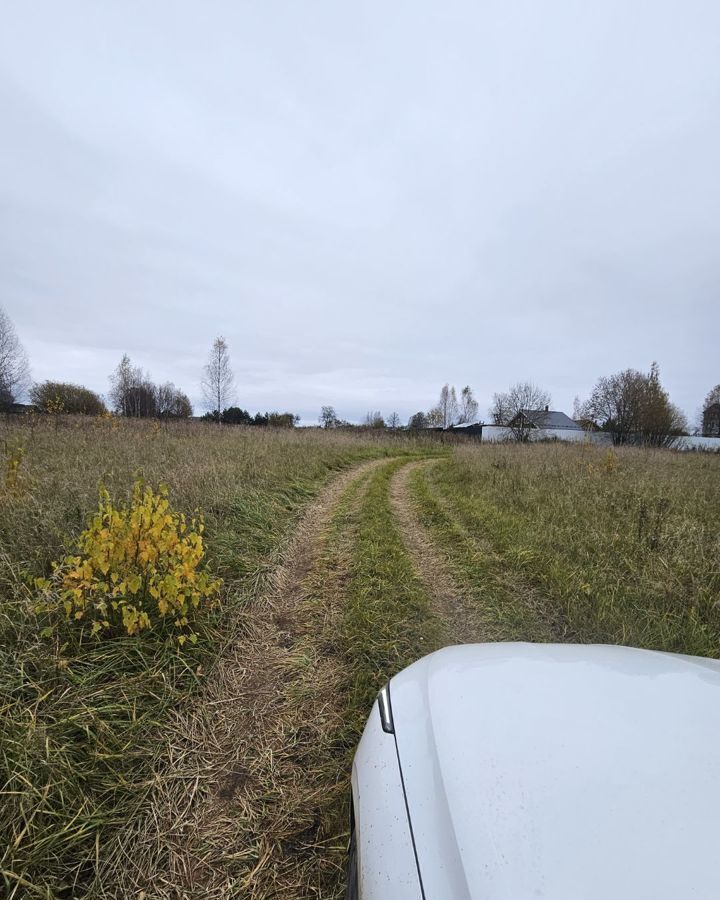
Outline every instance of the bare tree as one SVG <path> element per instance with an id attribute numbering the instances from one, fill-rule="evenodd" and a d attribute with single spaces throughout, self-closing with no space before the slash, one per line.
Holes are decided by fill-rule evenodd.
<path id="1" fill-rule="evenodd" d="M 113 409 L 117 414 L 128 417 L 142 418 L 153 417 L 157 415 L 157 388 L 152 382 L 148 373 L 144 373 L 141 368 L 132 364 L 128 355 L 124 354 L 114 373 L 110 376 L 111 388 L 109 396 Z"/>
<path id="2" fill-rule="evenodd" d="M 179 389 L 171 382 L 158 385 L 155 390 L 156 406 L 156 415 L 160 418 L 189 418 L 192 414 L 192 405 L 187 395 Z"/>
<path id="3" fill-rule="evenodd" d="M 367 427 L 378 429 L 386 428 L 386 424 L 381 412 L 379 411 L 368 411 L 363 424 Z"/>
<path id="4" fill-rule="evenodd" d="M 109 398 L 114 412 L 120 415 L 129 417 L 139 415 L 138 407 L 139 389 L 144 380 L 142 369 L 132 365 L 128 354 L 124 354 L 114 373 L 110 377 L 111 389 L 109 393 Z"/>
<path id="5" fill-rule="evenodd" d="M 204 376 L 201 384 L 207 408 L 211 411 L 217 411 L 218 419 L 223 410 L 231 404 L 234 393 L 234 378 L 230 363 L 229 351 L 227 343 L 223 336 L 219 336 L 214 340 L 208 361 L 204 368 Z"/>
<path id="6" fill-rule="evenodd" d="M 517 382 L 506 392 L 494 394 L 490 415 L 495 425 L 501 425 L 509 428 L 514 438 L 519 441 L 527 440 L 531 430 L 542 425 L 543 417 L 547 411 L 551 402 L 551 397 L 549 393 L 531 382 Z"/>
<path id="7" fill-rule="evenodd" d="M 323 406 L 319 418 L 320 423 L 322 424 L 323 428 L 327 429 L 337 427 L 338 423 L 338 418 L 334 406 Z"/>
<path id="8" fill-rule="evenodd" d="M 579 395 L 576 395 L 573 400 L 573 410 L 572 417 L 574 421 L 579 422 L 586 418 L 584 412 L 584 407 L 580 399 Z"/>
<path id="9" fill-rule="evenodd" d="M 391 430 L 396 430 L 400 427 L 401 423 L 400 417 L 398 413 L 394 410 L 389 416 L 387 420 L 387 425 Z"/>
<path id="10" fill-rule="evenodd" d="M 585 416 L 603 429 L 611 432 L 614 444 L 625 444 L 639 427 L 639 419 L 640 399 L 643 387 L 643 375 L 635 369 L 628 369 L 613 375 L 599 378 L 591 393 L 590 397 L 582 407 Z"/>
<path id="11" fill-rule="evenodd" d="M 455 388 L 446 383 L 441 390 L 440 397 L 437 409 L 440 413 L 442 427 L 446 429 L 457 423 L 458 417 L 458 403 Z"/>
<path id="12" fill-rule="evenodd" d="M 478 404 L 475 398 L 472 390 L 470 386 L 466 385 L 461 392 L 459 416 L 456 423 L 463 424 L 472 422 L 477 418 L 478 408 Z"/>
<path id="13" fill-rule="evenodd" d="M 7 406 L 17 401 L 30 386 L 30 373 L 27 355 L 17 335 L 14 325 L 2 308 L 0 308 L 0 406 Z"/>

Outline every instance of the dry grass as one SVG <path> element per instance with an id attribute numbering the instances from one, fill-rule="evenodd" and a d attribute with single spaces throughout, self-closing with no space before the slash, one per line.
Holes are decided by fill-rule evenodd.
<path id="1" fill-rule="evenodd" d="M 502 639 L 608 641 L 720 656 L 719 458 L 630 450 L 611 456 L 596 448 L 567 446 L 459 446 L 450 457 L 434 444 L 356 435 L 63 419 L 1 424 L 4 456 L 0 500 L 0 766 L 3 776 L 0 816 L 1 871 L 6 896 L 210 898 L 336 898 L 341 894 L 350 760 L 374 694 L 399 668 L 451 640 Z M 175 508 L 206 513 L 208 565 L 226 580 L 222 608 L 199 622 L 200 644 L 179 654 L 159 633 L 102 641 L 42 639 L 32 581 L 69 547 L 95 505 L 100 481 L 116 496 L 126 496 L 138 473 L 153 484 L 166 483 Z"/>
<path id="2" fill-rule="evenodd" d="M 1 875 L 7 896 L 82 897 L 103 865 L 111 836 L 139 816 L 154 784 L 154 774 L 174 708 L 200 688 L 212 660 L 223 653 L 228 641 L 227 617 L 241 609 L 259 581 L 273 569 L 277 547 L 292 528 L 301 510 L 333 472 L 363 460 L 396 452 L 396 442 L 321 433 L 231 429 L 195 424 L 166 426 L 110 420 L 48 420 L 0 422 L 4 472 L 0 472 L 0 597 L 0 769 L 2 773 L 2 806 L 0 810 Z M 114 496 L 126 496 L 139 473 L 151 484 L 167 483 L 173 505 L 189 514 L 199 506 L 207 517 L 208 565 L 226 580 L 221 612 L 199 623 L 199 646 L 177 653 L 159 634 L 67 645 L 40 637 L 43 623 L 35 613 L 34 577 L 48 574 L 49 565 L 72 543 L 97 501 L 97 486 L 102 481 Z"/>

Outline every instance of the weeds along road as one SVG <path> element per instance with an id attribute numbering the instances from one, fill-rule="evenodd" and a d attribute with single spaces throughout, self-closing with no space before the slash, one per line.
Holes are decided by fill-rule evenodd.
<path id="1" fill-rule="evenodd" d="M 351 756 L 377 689 L 397 670 L 443 644 L 486 639 L 486 624 L 473 599 L 468 600 L 422 519 L 419 486 L 437 459 L 397 459 L 367 462 L 337 477 L 305 514 L 270 581 L 234 624 L 235 638 L 209 678 L 203 694 L 178 715 L 165 769 L 157 778 L 151 809 L 143 821 L 120 834 L 95 887 L 99 896 L 196 897 L 298 898 L 343 896 Z"/>

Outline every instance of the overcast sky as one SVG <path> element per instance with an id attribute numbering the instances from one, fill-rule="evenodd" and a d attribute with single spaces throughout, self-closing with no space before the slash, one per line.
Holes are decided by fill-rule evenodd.
<path id="1" fill-rule="evenodd" d="M 34 378 L 76 381 L 106 393 L 108 375 L 125 351 L 157 380 L 173 380 L 199 405 L 201 369 L 214 336 L 224 334 L 230 346 L 240 405 L 254 410 L 290 409 L 313 421 L 324 403 L 357 420 L 370 408 L 407 415 L 434 404 L 442 382 L 473 385 L 484 415 L 494 392 L 529 378 L 551 391 L 554 407 L 571 412 L 574 395 L 586 396 L 598 376 L 629 367 L 647 369 L 655 359 L 671 396 L 691 417 L 720 376 L 720 3 L 714 0 L 673 0 L 400 2 L 180 1 L 52 2 L 5 3 L 0 31 L 0 298 L 29 353 Z"/>

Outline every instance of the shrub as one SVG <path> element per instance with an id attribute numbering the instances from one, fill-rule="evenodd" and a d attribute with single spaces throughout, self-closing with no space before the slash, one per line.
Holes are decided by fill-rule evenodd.
<path id="1" fill-rule="evenodd" d="M 155 390 L 156 402 L 156 413 L 159 418 L 171 418 L 175 419 L 188 418 L 193 414 L 192 405 L 187 395 L 176 387 L 173 383 L 168 382 L 157 386 Z"/>
<path id="2" fill-rule="evenodd" d="M 114 505 L 107 491 L 101 487 L 99 508 L 79 538 L 77 555 L 71 555 L 55 566 L 50 580 L 38 580 L 38 586 L 47 596 L 42 608 L 51 612 L 60 609 L 67 619 L 89 624 L 92 635 L 124 632 L 133 635 L 162 624 L 171 628 L 181 645 L 187 640 L 197 641 L 192 624 L 199 608 L 214 606 L 222 582 L 200 569 L 204 554 L 202 517 L 198 515 L 188 523 L 184 515 L 172 510 L 164 486 L 157 492 L 137 480 L 129 505 Z"/>
<path id="3" fill-rule="evenodd" d="M 281 413 L 277 412 L 270 412 L 266 414 L 267 418 L 267 422 L 270 427 L 278 427 L 291 428 L 296 426 L 300 422 L 300 417 L 290 412 Z"/>
<path id="4" fill-rule="evenodd" d="M 106 407 L 101 398 L 94 392 L 82 386 L 68 383 L 47 381 L 33 385 L 30 395 L 33 404 L 43 412 L 52 413 L 62 413 L 88 415 L 101 415 L 106 412 Z"/>

